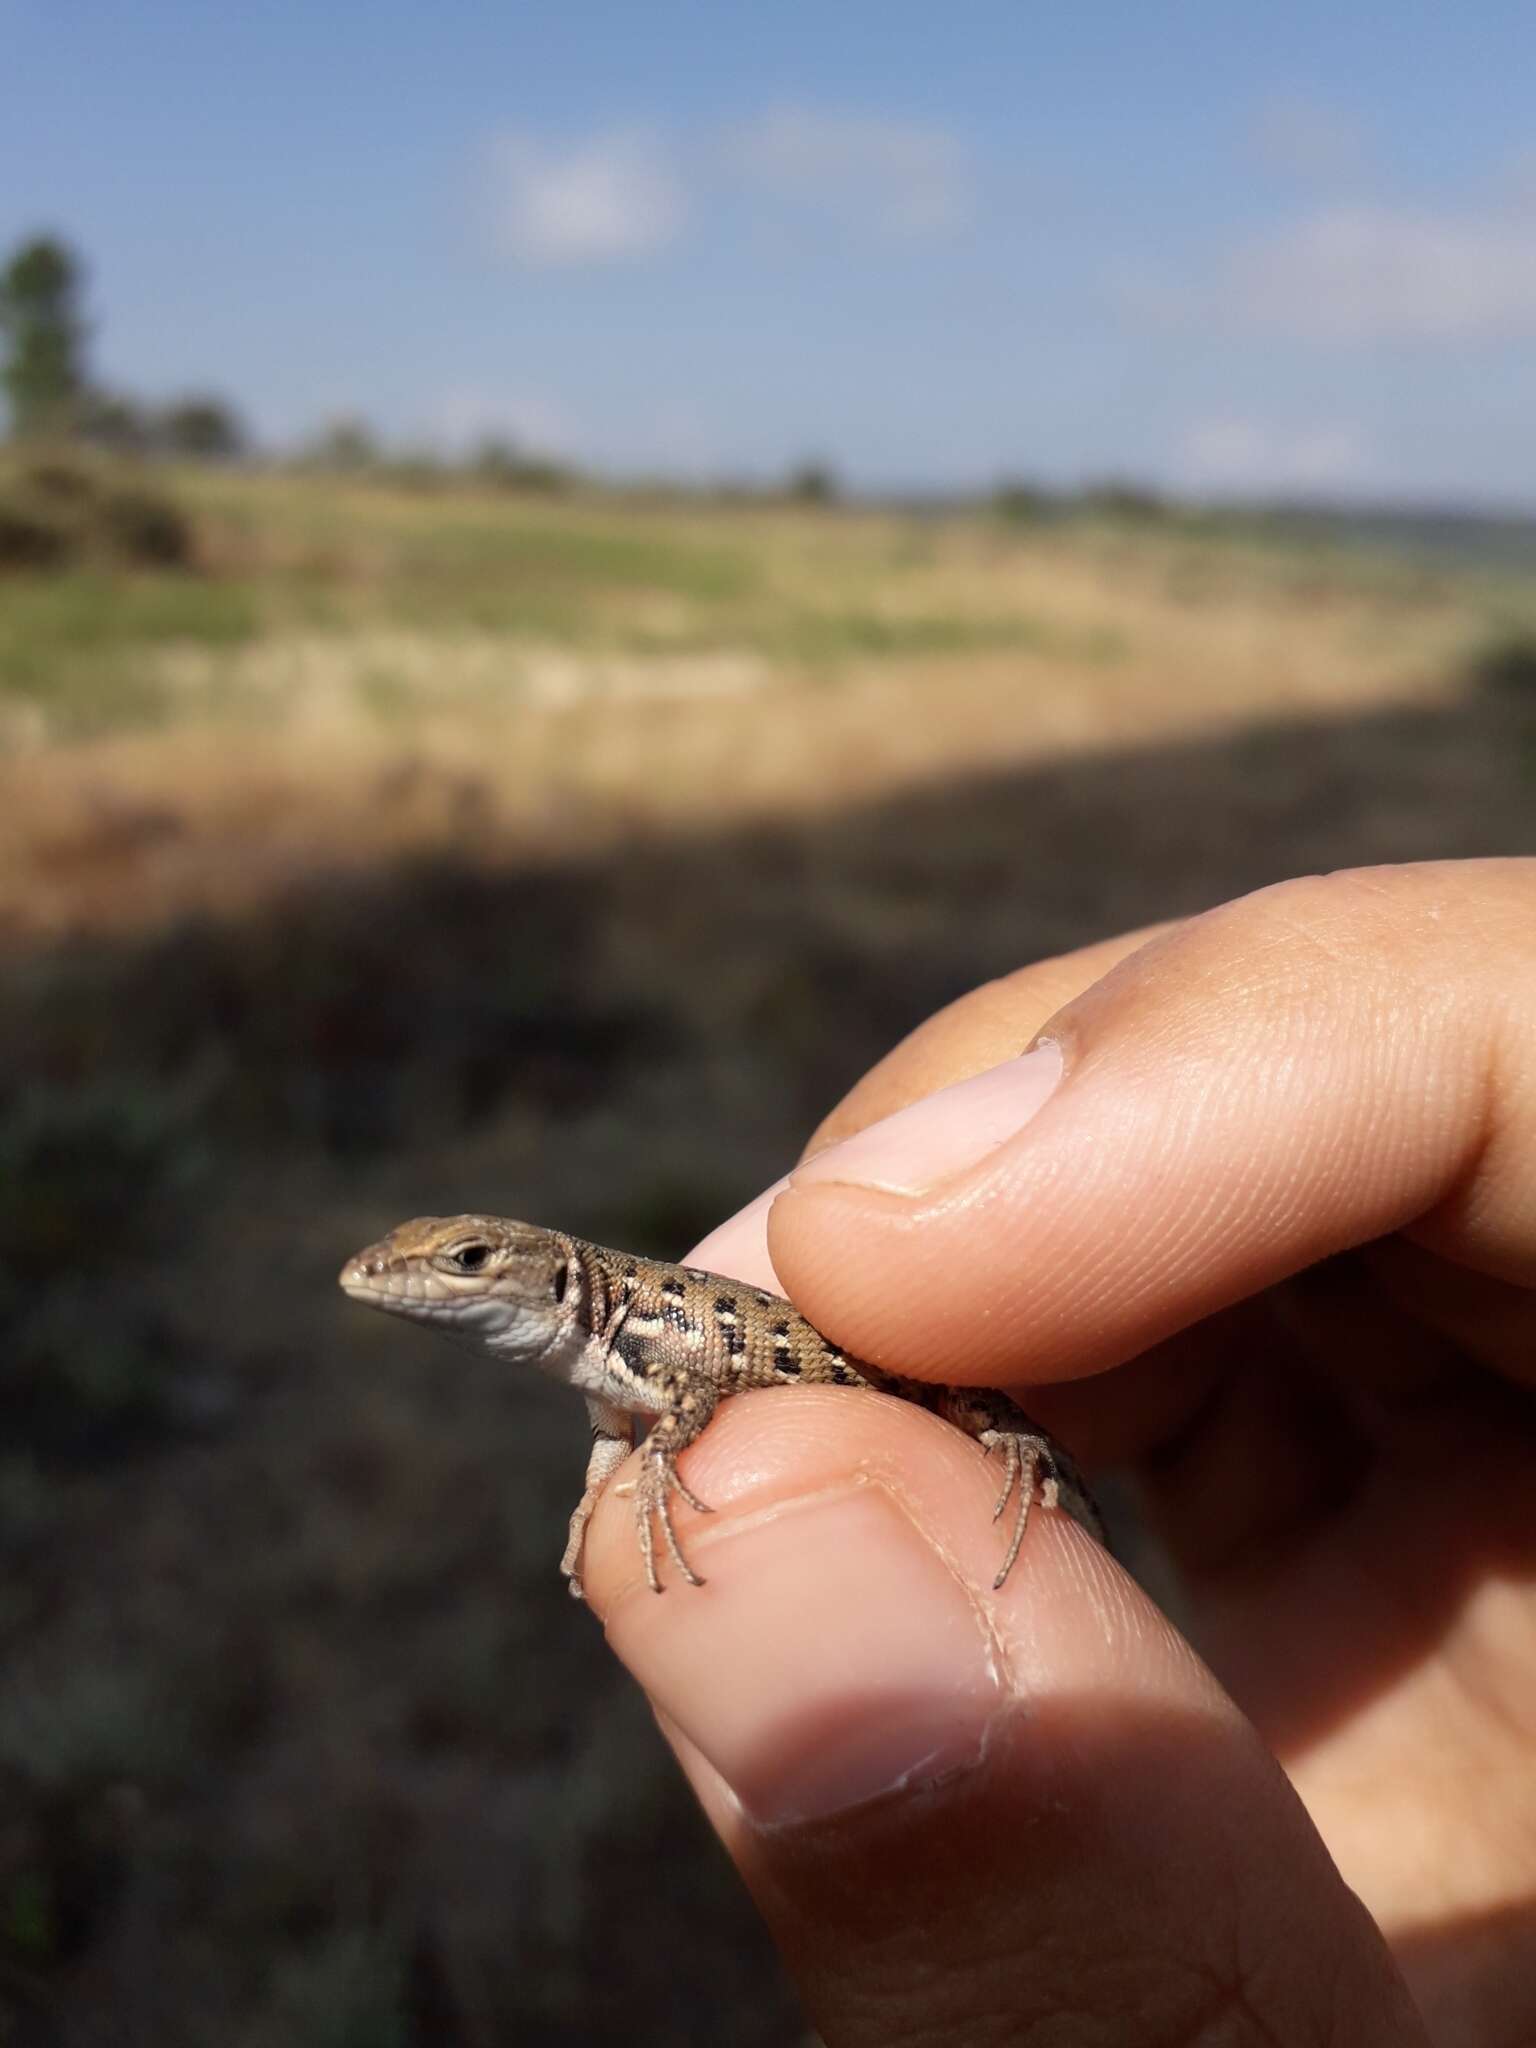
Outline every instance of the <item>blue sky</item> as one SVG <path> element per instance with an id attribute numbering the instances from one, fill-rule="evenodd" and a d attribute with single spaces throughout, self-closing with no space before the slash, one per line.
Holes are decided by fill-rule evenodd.
<path id="1" fill-rule="evenodd" d="M 814 453 L 866 484 L 963 486 L 1014 473 L 1059 481 L 1126 473 L 1200 491 L 1536 502 L 1536 12 L 1524 4 L 1168 4 L 1044 6 L 1021 0 L 765 0 L 751 7 L 668 0 L 541 5 L 284 0 L 238 9 L 192 0 L 0 0 L 6 86 L 0 129 L 0 244 L 43 226 L 64 232 L 89 258 L 101 378 L 151 396 L 213 386 L 237 399 L 263 438 L 283 444 L 342 414 L 362 414 L 395 441 L 452 445 L 491 430 L 615 470 L 764 475 Z"/>

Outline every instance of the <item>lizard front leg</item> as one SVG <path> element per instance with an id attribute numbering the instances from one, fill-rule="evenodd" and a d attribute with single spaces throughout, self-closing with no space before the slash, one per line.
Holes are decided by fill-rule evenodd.
<path id="1" fill-rule="evenodd" d="M 580 1568 L 587 1526 L 610 1477 L 634 1447 L 634 1419 L 613 1404 L 591 1395 L 586 1403 L 593 1436 L 583 1495 L 570 1519 L 568 1541 L 560 1565 L 573 1599 L 584 1599 Z"/>
<path id="2" fill-rule="evenodd" d="M 675 1492 L 699 1513 L 712 1511 L 689 1488 L 676 1471 L 676 1458 L 701 1434 L 714 1413 L 718 1392 L 705 1376 L 675 1367 L 654 1374 L 650 1380 L 659 1408 L 641 1451 L 641 1475 L 634 1488 L 636 1526 L 649 1584 L 654 1593 L 663 1591 L 656 1560 L 655 1523 L 659 1522 L 669 1555 L 683 1578 L 694 1587 L 705 1583 L 686 1561 L 673 1524 L 671 1495 Z"/>

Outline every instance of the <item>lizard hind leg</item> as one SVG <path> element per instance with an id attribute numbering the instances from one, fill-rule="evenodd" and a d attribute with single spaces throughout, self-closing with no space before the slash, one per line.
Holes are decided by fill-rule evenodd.
<path id="1" fill-rule="evenodd" d="M 1000 1520 L 1012 1499 L 1017 1503 L 1005 1555 L 993 1583 L 1000 1590 L 1018 1557 L 1035 1500 L 1048 1510 L 1065 1505 L 1096 1534 L 1100 1533 L 1098 1516 L 1065 1452 L 1006 1396 L 981 1390 L 945 1390 L 940 1412 L 974 1439 L 989 1455 L 1001 1451 L 1004 1475 L 991 1519 Z"/>
<path id="2" fill-rule="evenodd" d="M 668 1555 L 682 1578 L 695 1588 L 705 1583 L 685 1557 L 674 1525 L 672 1495 L 678 1495 L 697 1513 L 711 1513 L 711 1508 L 690 1489 L 675 1467 L 679 1454 L 700 1435 L 713 1415 L 717 1397 L 713 1386 L 700 1376 L 679 1373 L 668 1376 L 661 1389 L 666 1399 L 641 1449 L 641 1474 L 633 1489 L 636 1526 L 648 1584 L 656 1594 L 663 1590 L 658 1568 L 655 1531 L 659 1523 Z"/>
<path id="3" fill-rule="evenodd" d="M 1041 1467 L 1050 1456 L 1047 1441 L 1037 1435 L 990 1428 L 983 1430 L 976 1439 L 989 1454 L 1000 1447 L 1004 1457 L 1004 1480 L 992 1514 L 994 1523 L 1002 1517 L 1011 1495 L 1017 1490 L 1017 1507 L 1007 1550 L 993 1583 L 995 1589 L 1001 1589 L 1021 1549 L 1032 1503 L 1038 1496 L 1045 1507 L 1056 1507 L 1059 1491 L 1054 1473 L 1047 1465 L 1045 1478 L 1041 1481 Z"/>

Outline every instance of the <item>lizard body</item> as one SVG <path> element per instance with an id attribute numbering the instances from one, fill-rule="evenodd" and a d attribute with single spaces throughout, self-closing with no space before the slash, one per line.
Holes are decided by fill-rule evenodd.
<path id="1" fill-rule="evenodd" d="M 637 1532 L 650 1586 L 661 1592 L 656 1545 L 657 1525 L 675 1568 L 692 1585 L 703 1583 L 686 1560 L 672 1522 L 672 1494 L 707 1512 L 676 1470 L 677 1457 L 704 1431 L 720 1399 L 750 1389 L 815 1383 L 870 1388 L 908 1400 L 954 1423 L 1004 1463 L 996 1520 L 1016 1495 L 1014 1521 L 995 1584 L 1001 1587 L 1018 1554 L 1032 1502 L 1067 1508 L 1097 1534 L 1101 1525 L 1071 1458 L 1006 1396 L 993 1390 L 955 1388 L 898 1376 L 842 1353 L 782 1297 L 701 1269 L 615 1252 L 561 1232 L 493 1216 L 472 1214 L 408 1221 L 346 1263 L 339 1282 L 350 1297 L 384 1311 L 423 1321 L 490 1353 L 571 1384 L 586 1398 L 593 1439 L 584 1493 L 572 1519 L 562 1567 L 574 1595 L 581 1597 L 580 1562 L 586 1527 L 608 1480 L 634 1446 L 637 1421 L 650 1422 L 634 1492 Z"/>

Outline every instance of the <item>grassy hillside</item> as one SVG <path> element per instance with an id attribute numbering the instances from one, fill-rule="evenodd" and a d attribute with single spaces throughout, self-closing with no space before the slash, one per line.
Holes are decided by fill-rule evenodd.
<path id="1" fill-rule="evenodd" d="M 473 1360 L 347 1310 L 333 1284 L 343 1254 L 408 1212 L 487 1206 L 670 1253 L 779 1171 L 838 1091 L 934 1005 L 1023 959 L 1311 867 L 1536 847 L 1536 591 L 1506 563 L 1456 565 L 1303 535 L 1100 518 L 1021 527 L 986 519 L 192 474 L 172 480 L 189 522 L 187 567 L 18 569 L 0 583 L 0 1562 L 0 2029 L 30 2042 L 481 2048 L 494 2040 L 789 2043 L 798 2025 L 762 1942 L 628 1690 L 554 1572 L 583 1457 L 584 1422 L 552 1388 L 508 1386 Z M 685 1913 L 694 1965 L 682 1984 L 671 1962 Z"/>

